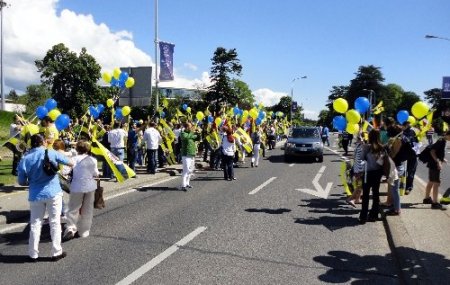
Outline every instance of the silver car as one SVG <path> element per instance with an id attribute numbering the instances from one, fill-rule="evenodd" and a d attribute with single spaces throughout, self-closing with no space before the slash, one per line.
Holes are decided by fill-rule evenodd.
<path id="1" fill-rule="evenodd" d="M 284 157 L 286 162 L 290 162 L 297 157 L 312 157 L 318 159 L 319 162 L 323 162 L 323 144 L 322 142 L 319 128 L 315 127 L 294 127 L 291 132 L 285 144 L 284 151 Z"/>

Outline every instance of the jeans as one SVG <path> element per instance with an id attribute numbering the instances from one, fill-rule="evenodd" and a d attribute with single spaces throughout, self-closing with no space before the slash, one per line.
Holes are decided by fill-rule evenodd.
<path id="1" fill-rule="evenodd" d="M 120 161 L 123 161 L 124 159 L 124 148 L 111 148 L 111 152 L 118 157 Z"/>
<path id="2" fill-rule="evenodd" d="M 418 161 L 417 157 L 414 157 L 407 160 L 406 179 L 406 185 L 405 189 L 409 191 L 411 191 L 413 188 L 414 175 L 415 176 Z"/>
<path id="3" fill-rule="evenodd" d="M 224 179 L 233 179 L 234 177 L 233 160 L 234 156 L 230 156 L 224 155 L 222 157 L 224 164 Z"/>
<path id="4" fill-rule="evenodd" d="M 182 159 L 183 170 L 182 171 L 182 187 L 187 187 L 189 184 L 190 186 L 190 179 L 194 171 L 195 167 L 195 158 L 193 157 L 187 156 L 183 156 Z"/>
<path id="5" fill-rule="evenodd" d="M 112 173 L 113 175 L 112 171 L 107 162 L 103 157 L 102 159 L 102 174 L 103 178 L 111 178 L 113 177 Z"/>
<path id="6" fill-rule="evenodd" d="M 147 149 L 147 173 L 154 174 L 156 173 L 156 157 L 157 149 Z"/>
<path id="7" fill-rule="evenodd" d="M 61 194 L 50 199 L 38 201 L 30 201 L 30 226 L 29 247 L 28 249 L 30 258 L 38 258 L 39 254 L 38 248 L 40 240 L 42 224 L 46 210 L 47 210 L 49 217 L 52 246 L 52 256 L 57 256 L 62 254 L 61 237 L 61 228 L 60 217 L 62 209 L 62 191 Z"/>
<path id="8" fill-rule="evenodd" d="M 382 174 L 382 170 L 376 170 L 372 171 L 367 171 L 367 181 L 363 182 L 363 187 L 362 208 L 360 214 L 360 220 L 366 221 L 368 216 L 368 212 L 369 198 L 370 190 L 372 190 L 372 199 L 373 201 L 371 211 L 370 209 L 369 217 L 374 219 L 378 217 L 379 209 L 379 190 Z"/>
<path id="9" fill-rule="evenodd" d="M 399 188 L 400 184 L 400 177 L 403 176 L 405 171 L 404 166 L 402 163 L 401 165 L 397 166 L 396 167 L 398 173 L 399 179 L 395 180 L 394 183 L 394 184 L 391 189 L 392 196 L 393 202 L 393 207 L 395 211 L 400 211 L 401 206 L 400 199 L 400 192 Z"/>
<path id="10" fill-rule="evenodd" d="M 135 167 L 137 156 L 137 148 L 136 146 L 132 147 L 134 146 L 128 148 L 127 158 L 128 162 L 128 166 L 134 171 L 135 171 Z"/>

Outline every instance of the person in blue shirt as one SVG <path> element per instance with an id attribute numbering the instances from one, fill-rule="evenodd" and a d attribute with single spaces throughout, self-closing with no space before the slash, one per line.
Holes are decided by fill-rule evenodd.
<path id="1" fill-rule="evenodd" d="M 327 143 L 327 146 L 330 146 L 329 137 L 329 128 L 326 126 L 325 125 L 322 129 L 321 136 L 323 144 Z"/>
<path id="2" fill-rule="evenodd" d="M 30 220 L 29 253 L 30 261 L 34 262 L 38 261 L 39 253 L 38 249 L 42 225 L 46 209 L 49 215 L 52 244 L 52 261 L 57 261 L 66 256 L 62 249 L 61 242 L 61 228 L 60 217 L 62 209 L 62 199 L 63 193 L 59 181 L 58 175 L 48 175 L 44 170 L 43 166 L 46 147 L 46 142 L 42 135 L 36 134 L 31 137 L 31 150 L 20 160 L 18 168 L 18 183 L 23 186 L 29 186 Z M 48 155 L 49 159 L 54 165 L 61 164 L 72 166 L 68 158 L 60 153 L 52 149 L 48 149 Z"/>

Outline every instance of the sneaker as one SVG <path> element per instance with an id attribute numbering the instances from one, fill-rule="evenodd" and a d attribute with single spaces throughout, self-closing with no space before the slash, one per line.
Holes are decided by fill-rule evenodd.
<path id="1" fill-rule="evenodd" d="M 193 188 L 193 186 L 189 185 L 187 185 L 186 188 Z"/>
<path id="2" fill-rule="evenodd" d="M 403 194 L 408 195 L 409 195 L 411 191 L 412 190 L 408 189 L 404 191 L 406 192 Z"/>
<path id="3" fill-rule="evenodd" d="M 187 188 L 185 187 L 181 187 L 181 189 L 179 190 L 186 192 L 187 192 Z"/>
<path id="4" fill-rule="evenodd" d="M 90 233 L 91 232 L 87 231 L 81 234 L 80 235 L 81 238 L 85 238 L 89 237 Z"/>
<path id="5" fill-rule="evenodd" d="M 426 197 L 428 198 L 423 199 L 423 204 L 433 204 L 433 201 L 431 197 Z"/>
<path id="6" fill-rule="evenodd" d="M 70 240 L 74 238 L 75 234 L 73 231 L 67 231 L 63 236 L 62 240 L 65 241 L 66 241 Z"/>
<path id="7" fill-rule="evenodd" d="M 254 167 L 254 163 L 252 161 L 251 163 L 251 167 Z"/>
<path id="8" fill-rule="evenodd" d="M 387 211 L 386 210 L 385 215 L 390 216 L 399 216 L 400 214 L 400 212 L 393 209 L 391 209 Z"/>
<path id="9" fill-rule="evenodd" d="M 446 207 L 439 203 L 432 203 L 431 208 L 434 209 L 446 210 Z"/>
<path id="10" fill-rule="evenodd" d="M 51 261 L 54 262 L 59 261 L 59 260 L 64 258 L 68 255 L 67 254 L 66 252 L 62 252 L 60 255 L 54 256 L 51 257 Z"/>

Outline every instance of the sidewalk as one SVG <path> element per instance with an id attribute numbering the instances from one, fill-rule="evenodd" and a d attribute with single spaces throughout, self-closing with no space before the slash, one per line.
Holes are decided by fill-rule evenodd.
<path id="1" fill-rule="evenodd" d="M 401 271 L 401 278 L 404 284 L 450 284 L 450 209 L 444 211 L 431 209 L 431 205 L 421 204 L 424 197 L 425 184 L 421 179 L 416 177 L 414 184 L 414 189 L 409 195 L 401 196 L 401 201 L 402 207 L 400 216 L 386 216 L 384 223 L 390 244 L 395 258 Z"/>

